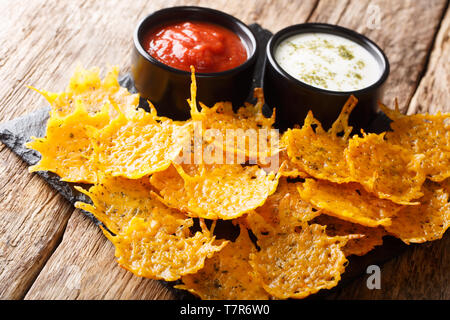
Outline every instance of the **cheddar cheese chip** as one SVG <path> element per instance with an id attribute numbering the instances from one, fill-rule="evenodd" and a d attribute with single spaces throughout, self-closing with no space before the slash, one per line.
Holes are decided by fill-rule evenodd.
<path id="1" fill-rule="evenodd" d="M 170 207 L 178 209 L 193 217 L 197 217 L 209 219 L 232 219 L 237 218 L 263 204 L 269 195 L 273 193 L 277 186 L 279 176 L 272 173 L 268 174 L 257 166 L 225 165 L 217 165 L 211 166 L 201 165 L 199 173 L 192 176 L 188 175 L 179 164 L 174 166 L 184 181 L 183 188 L 179 188 L 178 184 L 170 185 L 160 190 L 160 194 L 164 203 Z"/>
<path id="2" fill-rule="evenodd" d="M 182 125 L 176 123 L 170 120 L 157 121 L 153 115 L 145 112 L 144 110 L 134 111 L 132 118 L 122 114 L 116 118 L 107 126 L 93 133 L 93 137 L 95 141 L 98 160 L 102 167 L 104 172 L 113 176 L 121 176 L 133 179 L 137 179 L 155 172 L 165 170 L 179 154 L 183 148 L 184 144 L 188 142 L 189 134 L 189 123 Z"/>
<path id="3" fill-rule="evenodd" d="M 266 236 L 270 234 L 274 234 L 278 231 L 276 230 L 284 232 L 280 226 L 279 218 L 275 218 L 269 219 L 256 211 L 252 211 L 247 214 L 239 219 L 239 223 L 243 225 L 253 233 L 257 237 L 262 236 Z M 285 227 L 289 230 L 286 232 L 292 232 L 297 226 L 291 225 Z"/>
<path id="4" fill-rule="evenodd" d="M 184 181 L 172 164 L 168 168 L 162 171 L 156 172 L 150 176 L 150 182 L 154 188 L 161 192 L 169 194 L 168 190 L 173 188 L 173 190 L 179 190 L 184 188 Z"/>
<path id="5" fill-rule="evenodd" d="M 72 182 L 93 183 L 97 182 L 97 174 L 96 163 L 94 155 L 94 147 L 88 134 L 89 128 L 100 128 L 107 124 L 110 120 L 106 104 L 102 111 L 90 116 L 83 103 L 78 101 L 74 112 L 65 117 L 61 117 L 57 115 L 50 117 L 47 123 L 46 137 L 38 138 L 32 137 L 32 141 L 26 144 L 27 148 L 31 148 L 41 153 L 41 160 L 35 165 L 29 168 L 29 172 L 44 171 L 50 171 L 56 173 L 64 181 Z"/>
<path id="6" fill-rule="evenodd" d="M 76 101 L 80 101 L 86 106 L 87 112 L 91 115 L 101 111 L 101 107 L 105 104 L 109 104 L 111 107 L 109 108 L 110 116 L 113 117 L 117 115 L 116 111 L 112 106 L 114 104 L 124 113 L 135 110 L 138 106 L 139 102 L 139 94 L 130 94 L 127 89 L 120 86 L 118 80 L 119 67 L 112 67 L 102 81 L 99 74 L 100 72 L 98 68 L 84 69 L 81 67 L 77 67 L 65 92 L 58 93 L 54 93 L 36 89 L 31 87 L 33 89 L 43 95 L 51 105 L 52 109 L 51 116 L 56 115 L 62 117 L 71 114 L 76 108 Z"/>
<path id="7" fill-rule="evenodd" d="M 397 110 L 389 110 L 385 105 L 380 105 L 381 109 L 394 121 L 390 124 L 393 131 L 385 133 L 387 140 L 392 143 L 403 146 L 415 154 L 423 154 L 422 167 L 425 172 L 430 179 L 438 182 L 450 177 L 450 115 L 439 113 L 435 115 L 423 114 L 407 115 L 403 115 Z"/>
<path id="8" fill-rule="evenodd" d="M 267 236 L 259 235 L 257 243 L 261 250 L 250 255 L 250 263 L 253 269 L 254 276 L 259 280 L 266 291 L 273 296 L 280 299 L 295 298 L 303 298 L 322 289 L 329 289 L 337 285 L 348 261 L 342 251 L 348 239 L 347 237 L 330 237 L 326 235 L 325 227 L 315 224 L 310 225 L 304 224 L 299 232 L 283 232 L 271 233 Z"/>
<path id="9" fill-rule="evenodd" d="M 118 260 L 120 266 L 134 273 L 135 275 L 154 279 L 163 279 L 167 281 L 175 281 L 184 275 L 194 273 L 203 268 L 205 259 L 213 257 L 213 254 L 221 250 L 228 242 L 223 240 L 220 244 L 215 244 L 215 237 L 210 234 L 208 230 L 199 231 L 193 236 L 188 235 L 188 228 L 190 224 L 179 226 L 175 233 L 164 230 L 164 221 L 155 220 L 151 218 L 134 217 L 125 230 L 116 235 L 112 235 L 104 229 L 105 236 L 116 246 L 115 254 Z"/>
<path id="10" fill-rule="evenodd" d="M 385 227 L 388 232 L 396 236 L 406 243 L 421 243 L 436 240 L 441 238 L 450 225 L 450 206 L 449 199 L 450 189 L 447 180 L 441 183 L 436 183 L 428 180 L 423 186 L 424 196 L 419 199 L 420 205 L 414 206 L 406 206 L 393 218 L 390 226 Z"/>
<path id="11" fill-rule="evenodd" d="M 384 133 L 379 135 L 375 134 L 366 134 L 362 137 L 353 137 L 349 142 L 349 146 L 346 150 L 345 155 L 350 167 L 350 173 L 354 180 L 362 184 L 367 191 L 375 194 L 380 198 L 387 199 L 400 204 L 417 204 L 416 200 L 422 196 L 421 187 L 425 179 L 425 174 L 421 167 L 424 155 L 414 155 L 406 149 L 398 145 L 394 145 L 384 140 Z"/>
<path id="12" fill-rule="evenodd" d="M 248 260 L 251 253 L 255 253 L 256 249 L 250 238 L 246 229 L 241 227 L 240 234 L 235 241 L 230 243 L 223 249 L 212 257 L 205 261 L 205 266 L 195 274 L 190 274 L 182 277 L 183 284 L 175 288 L 187 290 L 203 299 L 214 300 L 264 300 L 270 297 L 268 293 L 263 288 L 251 275 L 252 270 Z"/>
<path id="13" fill-rule="evenodd" d="M 118 264 L 138 276 L 169 281 L 182 280 L 175 288 L 187 290 L 203 299 L 273 299 L 304 298 L 321 290 L 336 287 L 347 264 L 347 256 L 365 254 L 382 243 L 384 234 L 391 234 L 410 244 L 440 239 L 450 225 L 450 165 L 450 139 L 449 116 L 440 114 L 405 116 L 381 106 L 392 120 L 392 132 L 350 137 L 352 130 L 347 121 L 358 100 L 351 95 L 330 130 L 326 131 L 310 111 L 302 127 L 288 130 L 282 136 L 273 128 L 275 111 L 270 119 L 263 115 L 264 96 L 261 89 L 255 89 L 256 105 L 247 103 L 236 111 L 230 102 L 218 102 L 211 109 L 200 103 L 201 109 L 197 109 L 195 73 L 192 67 L 191 97 L 188 101 L 192 119 L 180 121 L 158 116 L 155 108 L 149 103 L 150 112 L 138 108 L 139 97 L 120 87 L 117 80 L 118 68 L 112 68 L 102 81 L 97 68 L 86 70 L 79 67 L 62 93 L 41 92 L 52 106 L 45 138 L 35 138 L 27 146 L 40 152 L 43 158 L 30 171 L 45 170 L 54 172 L 66 181 L 94 184 L 87 190 L 75 187 L 91 199 L 90 203 L 77 202 L 74 206 L 92 213 L 101 223 L 102 232 L 114 245 Z M 235 239 L 234 226 L 240 227 L 240 235 L 233 241 L 215 238 Z M 217 223 L 233 230 L 214 230 Z M 209 229 L 204 219 L 213 220 Z"/>
<path id="14" fill-rule="evenodd" d="M 339 183 L 343 183 L 352 181 L 347 164 L 344 157 L 344 151 L 348 144 L 348 138 L 353 128 L 348 126 L 348 117 L 350 113 L 356 105 L 357 101 L 355 97 L 351 96 L 346 103 L 340 115 L 328 132 L 323 129 L 319 121 L 314 118 L 311 110 L 308 114 L 301 129 L 291 129 L 285 132 L 281 140 L 281 145 L 286 146 L 288 155 L 291 161 L 301 170 L 316 178 Z M 342 131 L 343 135 L 339 135 Z"/>
<path id="15" fill-rule="evenodd" d="M 326 213 L 340 219 L 370 227 L 374 227 L 382 225 L 385 226 L 391 224 L 391 218 L 403 207 L 388 200 L 380 199 L 374 195 L 368 192 L 359 184 L 355 183 L 337 184 L 323 180 L 306 179 L 303 184 L 299 184 L 298 191 L 301 197 L 304 201 L 309 202 Z"/>
<path id="16" fill-rule="evenodd" d="M 254 90 L 254 95 L 257 100 L 256 104 L 245 103 L 245 106 L 240 108 L 235 113 L 230 102 L 219 102 L 210 108 L 200 103 L 201 107 L 201 111 L 199 111 L 195 100 L 196 96 L 196 86 L 194 73 L 192 73 L 191 96 L 190 102 L 192 120 L 201 124 L 201 134 L 204 140 L 230 156 L 238 158 L 234 163 L 241 163 L 248 159 L 256 162 L 259 158 L 264 162 L 266 158 L 270 158 L 279 152 L 278 138 L 279 138 L 278 130 L 274 130 L 272 126 L 275 120 L 275 111 L 270 119 L 265 117 L 262 111 L 264 103 L 264 95 L 260 88 Z"/>
<path id="17" fill-rule="evenodd" d="M 239 108 L 237 112 L 234 112 L 230 102 L 219 102 L 210 108 L 204 105 L 202 105 L 201 111 L 199 111 L 195 102 L 195 93 L 191 93 L 191 98 L 190 103 L 192 120 L 202 121 L 204 129 L 215 128 L 222 130 L 240 128 L 247 129 L 272 128 L 274 121 L 274 115 L 270 118 L 265 117 L 262 112 L 262 108 L 264 104 L 264 97 L 261 89 L 256 89 L 254 94 L 257 99 L 257 103 L 254 105 L 246 103 L 244 107 Z"/>
<path id="18" fill-rule="evenodd" d="M 310 176 L 303 170 L 301 168 L 291 161 L 288 155 L 286 150 L 281 150 L 279 154 L 279 162 L 278 162 L 280 165 L 279 172 L 281 176 L 291 178 L 305 178 Z"/>
<path id="19" fill-rule="evenodd" d="M 192 219 L 175 210 L 168 208 L 157 199 L 151 195 L 151 189 L 148 179 L 132 180 L 121 177 L 105 177 L 100 183 L 90 188 L 88 192 L 78 188 L 92 199 L 93 205 L 77 202 L 76 207 L 89 211 L 103 223 L 114 235 L 103 229 L 104 233 L 116 248 L 116 256 L 120 265 L 138 275 L 155 279 L 163 279 L 169 281 L 177 280 L 183 275 L 195 272 L 203 267 L 204 260 L 223 248 L 228 243 L 225 241 L 217 242 L 211 233 L 201 221 L 202 231 L 197 232 L 192 237 L 190 229 L 193 225 Z"/>
<path id="20" fill-rule="evenodd" d="M 133 180 L 121 177 L 103 177 L 98 183 L 93 186 L 87 191 L 76 186 L 76 189 L 89 196 L 93 203 L 91 204 L 80 202 L 75 203 L 76 207 L 92 213 L 98 220 L 103 221 L 109 230 L 116 234 L 123 232 L 134 217 L 138 217 L 146 219 L 150 218 L 160 221 L 164 221 L 165 226 L 171 225 L 175 227 L 168 231 L 168 233 L 174 232 L 182 224 L 186 224 L 186 216 L 176 210 L 168 208 L 155 197 L 151 194 L 152 188 L 147 177 Z"/>
<path id="21" fill-rule="evenodd" d="M 363 235 L 363 237 L 350 239 L 342 249 L 346 256 L 355 255 L 361 256 L 364 255 L 370 251 L 376 246 L 382 245 L 383 241 L 383 236 L 387 234 L 382 227 L 372 228 L 342 220 L 325 214 L 324 213 L 311 221 L 311 223 L 315 223 L 326 226 L 326 233 L 330 236 L 343 236 L 355 234 Z"/>
<path id="22" fill-rule="evenodd" d="M 302 183 L 294 183 L 288 182 L 285 178 L 281 178 L 276 191 L 272 195 L 268 197 L 264 205 L 254 210 L 263 217 L 267 222 L 273 226 L 278 226 L 281 228 L 291 228 L 310 220 L 320 214 L 320 212 L 314 208 L 311 204 L 302 200 L 297 190 L 298 186 Z"/>

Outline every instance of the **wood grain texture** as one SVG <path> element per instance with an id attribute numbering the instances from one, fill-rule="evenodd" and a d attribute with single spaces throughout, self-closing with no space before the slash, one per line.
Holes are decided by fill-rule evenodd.
<path id="1" fill-rule="evenodd" d="M 430 58 L 428 67 L 424 76 L 421 80 L 418 88 L 413 97 L 408 109 L 408 114 L 428 112 L 433 114 L 440 111 L 450 112 L 450 105 L 449 101 L 450 93 L 450 10 L 447 10 L 446 16 L 441 24 L 440 30 L 436 38 L 435 44 Z"/>
<path id="2" fill-rule="evenodd" d="M 2 145 L 0 151 L 0 194 L 0 299 L 21 299 L 60 240 L 71 213 L 74 209 L 58 195 L 41 179 L 36 175 L 27 173 L 27 166 Z"/>
<path id="3" fill-rule="evenodd" d="M 369 36 L 386 51 L 392 66 L 385 102 L 389 103 L 397 96 L 404 109 L 414 95 L 411 105 L 421 105 L 413 110 L 428 110 L 429 93 L 435 85 L 432 74 L 437 74 L 448 65 L 448 33 L 438 37 L 424 79 L 420 82 L 435 33 L 446 4 L 445 0 L 393 1 L 319 0 L 297 1 L 239 1 L 161 1 L 55 1 L 31 0 L 25 5 L 17 1 L 0 1 L 0 9 L 4 17 L 0 21 L 0 121 L 11 119 L 45 105 L 45 100 L 23 87 L 27 84 L 56 91 L 63 89 L 77 63 L 88 67 L 96 65 L 104 68 L 108 63 L 120 65 L 123 71 L 128 71 L 132 43 L 131 34 L 137 22 L 147 14 L 160 8 L 183 4 L 207 6 L 227 12 L 248 23 L 257 22 L 271 31 L 276 31 L 286 26 L 307 21 L 316 21 L 333 23 L 352 28 Z M 0 146 L 0 177 L 3 185 L 0 196 L 0 247 L 0 298 L 53 299 L 171 299 L 174 295 L 158 282 L 135 277 L 117 266 L 112 245 L 104 238 L 98 228 L 76 211 L 36 176 L 26 173 L 26 166 L 5 147 Z M 390 289 L 366 293 L 364 277 L 358 280 L 334 296 L 341 299 L 356 298 L 448 297 L 448 277 L 436 275 L 432 282 L 437 288 L 433 294 L 424 287 L 436 270 L 446 270 L 450 268 L 448 253 L 443 240 L 418 247 L 383 266 L 383 288 Z M 378 5 L 381 13 L 381 29 L 377 29 L 373 6 L 368 5 Z M 441 87 L 439 96 L 434 97 L 431 102 L 448 101 L 448 92 Z M 446 78 L 448 90 L 448 68 L 438 75 Z M 430 259 L 432 251 L 435 258 L 431 264 L 418 264 Z M 446 44 L 440 52 L 437 43 Z M 410 259 L 418 260 L 417 264 L 412 264 Z M 443 21 L 442 28 L 449 26 Z M 414 94 L 420 81 L 419 90 Z"/>
<path id="4" fill-rule="evenodd" d="M 70 219 L 62 241 L 43 269 L 24 299 L 136 299 L 173 299 L 174 295 L 160 282 L 138 277 L 127 271 L 118 267 L 114 255 L 114 247 L 104 236 L 100 229 L 77 209 Z"/>

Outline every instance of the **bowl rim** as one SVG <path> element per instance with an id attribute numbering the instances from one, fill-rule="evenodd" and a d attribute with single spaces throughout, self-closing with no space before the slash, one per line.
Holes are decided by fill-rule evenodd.
<path id="1" fill-rule="evenodd" d="M 304 23 L 300 24 L 292 25 L 280 30 L 272 35 L 266 46 L 266 52 L 267 60 L 271 65 L 274 70 L 287 80 L 307 89 L 331 95 L 336 95 L 363 94 L 376 89 L 384 83 L 388 77 L 390 72 L 390 65 L 387 57 L 383 50 L 373 41 L 367 37 L 353 30 L 336 25 L 323 23 Z M 384 67 L 378 80 L 370 85 L 357 90 L 345 91 L 337 91 L 320 88 L 310 85 L 295 78 L 286 72 L 278 63 L 274 57 L 274 49 L 279 43 L 290 36 L 304 32 L 312 32 L 333 34 L 338 35 L 353 41 L 361 45 L 373 55 L 378 55 L 381 59 Z"/>
<path id="2" fill-rule="evenodd" d="M 221 76 L 227 76 L 239 73 L 254 63 L 258 57 L 259 45 L 253 32 L 245 23 L 233 16 L 224 12 L 211 8 L 196 6 L 175 6 L 171 7 L 165 8 L 152 12 L 139 21 L 133 33 L 133 37 L 134 47 L 141 56 L 149 62 L 173 73 L 187 76 L 191 76 L 191 72 L 175 68 L 165 64 L 152 56 L 144 49 L 139 39 L 139 34 L 144 25 L 147 21 L 160 14 L 170 13 L 174 11 L 199 12 L 204 12 L 215 15 L 220 15 L 234 24 L 247 35 L 253 48 L 251 48 L 239 34 L 237 34 L 248 50 L 248 56 L 245 62 L 234 68 L 218 72 L 204 73 L 195 71 L 195 76 L 201 78 L 211 78 Z M 207 21 L 221 26 L 222 24 L 211 21 Z M 180 19 L 172 19 L 175 21 Z"/>

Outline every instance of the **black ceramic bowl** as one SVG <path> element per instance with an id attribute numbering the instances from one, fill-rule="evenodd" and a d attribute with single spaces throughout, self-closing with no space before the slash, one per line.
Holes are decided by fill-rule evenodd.
<path id="1" fill-rule="evenodd" d="M 336 119 L 349 96 L 353 94 L 359 101 L 350 117 L 350 123 L 355 129 L 366 128 L 373 119 L 376 113 L 378 100 L 382 97 L 383 86 L 389 74 L 389 63 L 383 51 L 373 42 L 366 37 L 351 30 L 334 25 L 315 23 L 306 23 L 291 26 L 281 30 L 272 36 L 267 45 L 266 50 L 267 57 L 265 65 L 263 87 L 266 101 L 269 106 L 276 109 L 276 124 L 282 130 L 292 127 L 296 124 L 302 125 L 308 111 L 312 110 L 315 117 L 320 120 L 324 128 L 329 128 Z M 275 60 L 274 56 L 275 50 L 282 41 L 293 35 L 310 32 L 317 33 L 327 33 L 347 38 L 357 43 L 369 51 L 375 58 L 381 70 L 381 76 L 374 84 L 359 90 L 348 92 L 331 91 L 311 86 L 289 75 Z"/>
<path id="2" fill-rule="evenodd" d="M 137 90 L 142 97 L 148 99 L 155 105 L 159 115 L 170 117 L 177 120 L 185 120 L 190 117 L 189 108 L 186 99 L 190 97 L 190 90 L 191 76 L 190 72 L 173 68 L 152 57 L 142 46 L 142 42 L 145 32 L 160 25 L 173 21 L 202 21 L 217 24 L 230 30 L 239 36 L 247 50 L 248 59 L 244 63 L 233 69 L 215 73 L 196 73 L 197 87 L 197 99 L 209 106 L 219 101 L 231 101 L 235 107 L 241 105 L 249 94 L 252 83 L 252 77 L 257 56 L 258 44 L 251 30 L 242 22 L 232 16 L 222 12 L 208 8 L 189 6 L 181 6 L 163 9 L 150 14 L 139 23 L 134 34 L 134 51 L 132 59 L 132 73 Z"/>

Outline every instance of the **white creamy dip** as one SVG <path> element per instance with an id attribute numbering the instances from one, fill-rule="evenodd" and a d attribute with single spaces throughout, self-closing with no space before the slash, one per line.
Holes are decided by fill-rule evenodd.
<path id="1" fill-rule="evenodd" d="M 326 33 L 302 33 L 290 37 L 281 42 L 275 52 L 275 59 L 280 66 L 289 74 L 293 77 L 312 86 L 333 91 L 353 91 L 365 88 L 376 82 L 381 76 L 381 69 L 374 57 L 369 51 L 360 45 L 346 38 Z"/>

